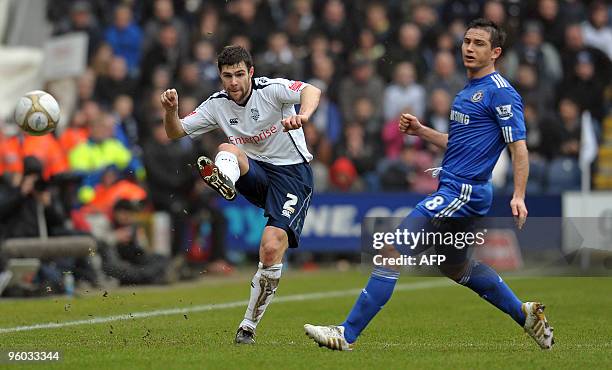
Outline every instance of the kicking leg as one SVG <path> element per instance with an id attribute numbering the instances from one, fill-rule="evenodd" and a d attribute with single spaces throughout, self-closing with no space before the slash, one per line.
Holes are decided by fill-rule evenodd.
<path id="1" fill-rule="evenodd" d="M 218 151 L 215 159 L 215 163 L 223 173 L 225 173 L 232 181 L 235 184 L 239 177 L 247 173 L 249 169 L 249 165 L 248 158 L 244 152 L 235 145 L 226 143 L 223 143 L 218 146 Z"/>
<path id="2" fill-rule="evenodd" d="M 235 339 L 236 343 L 247 344 L 254 344 L 254 335 L 256 328 L 273 297 L 278 286 L 282 270 L 282 259 L 288 246 L 288 239 L 287 232 L 280 228 L 273 226 L 266 226 L 262 238 L 260 246 L 260 260 L 257 271 L 252 280 L 251 285 L 250 299 L 245 314 L 244 318 L 240 325 Z"/>
<path id="3" fill-rule="evenodd" d="M 244 152 L 234 145 L 224 143 L 219 145 L 217 154 L 214 162 L 206 156 L 202 156 L 198 158 L 197 163 L 201 177 L 208 185 L 219 193 L 223 197 L 228 200 L 233 200 L 236 196 L 235 184 L 239 177 L 247 173 L 249 169 L 248 159 Z"/>

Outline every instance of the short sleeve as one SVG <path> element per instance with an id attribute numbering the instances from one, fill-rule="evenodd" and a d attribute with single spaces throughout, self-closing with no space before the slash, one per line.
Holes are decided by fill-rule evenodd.
<path id="1" fill-rule="evenodd" d="M 300 104 L 300 96 L 301 92 L 308 84 L 304 82 L 295 80 L 290 80 L 279 78 L 277 79 L 271 80 L 271 85 L 265 90 L 269 90 L 274 96 L 274 98 L 282 104 Z"/>
<path id="2" fill-rule="evenodd" d="M 492 98 L 491 105 L 491 109 L 496 121 L 499 125 L 502 131 L 503 138 L 506 143 L 511 143 L 517 141 L 526 139 L 526 129 L 524 120 L 523 105 L 521 98 L 516 92 L 508 88 L 498 88 L 495 92 Z"/>
<path id="3" fill-rule="evenodd" d="M 194 138 L 219 127 L 215 120 L 211 110 L 212 106 L 211 101 L 211 97 L 199 106 L 192 112 L 180 120 L 182 127 L 186 134 L 193 138 Z"/>

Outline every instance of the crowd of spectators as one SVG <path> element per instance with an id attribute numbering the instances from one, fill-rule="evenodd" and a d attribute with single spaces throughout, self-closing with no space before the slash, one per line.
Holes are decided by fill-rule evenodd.
<path id="1" fill-rule="evenodd" d="M 607 115 L 610 101 L 605 94 L 611 77 L 612 37 L 609 6 L 604 2 L 557 0 L 518 1 L 450 0 L 425 1 L 257 0 L 210 1 L 186 0 L 54 1 L 48 12 L 57 34 L 82 30 L 89 35 L 89 69 L 79 80 L 78 102 L 70 126 L 90 125 L 92 117 L 80 118 L 87 105 L 111 114 L 120 129 L 113 134 L 133 154 L 132 169 L 137 172 L 147 160 L 143 143 L 154 139 L 153 128 L 161 113 L 158 95 L 169 86 L 178 88 L 182 114 L 190 112 L 220 85 L 214 56 L 225 44 L 241 44 L 253 53 L 257 75 L 302 80 L 316 85 L 324 92 L 320 107 L 306 130 L 310 147 L 313 152 L 318 191 L 356 190 L 429 192 L 436 184 L 420 174 L 422 170 L 439 162 L 440 153 L 425 143 L 401 136 L 393 127 L 401 112 L 411 112 L 439 131 L 447 131 L 451 99 L 467 82 L 460 58 L 460 47 L 466 23 L 481 15 L 502 25 L 510 37 L 497 67 L 522 94 L 528 118 L 529 147 L 536 170 L 546 172 L 554 160 L 575 162 L 579 154 L 581 113 L 587 109 L 599 125 Z M 206 152 L 223 138 L 219 135 L 201 139 L 191 144 L 195 151 Z M 545 172 L 530 190 L 536 192 L 552 191 Z M 575 176 L 569 171 L 566 187 L 575 186 Z M 506 176 L 497 177 L 496 184 L 503 192 Z"/>
<path id="2" fill-rule="evenodd" d="M 306 81 L 323 90 L 318 110 L 304 129 L 313 160 L 316 191 L 412 191 L 426 193 L 435 190 L 436 181 L 422 171 L 439 164 L 442 152 L 417 138 L 404 136 L 396 130 L 400 112 L 410 112 L 438 131 L 447 132 L 452 98 L 467 83 L 459 52 L 467 22 L 481 16 L 499 23 L 508 33 L 508 41 L 497 67 L 523 97 L 533 175 L 529 193 L 557 192 L 577 186 L 577 161 L 580 149 L 582 112 L 589 111 L 597 130 L 609 115 L 612 47 L 611 7 L 603 1 L 543 0 L 522 1 L 446 0 L 419 1 L 265 0 L 206 1 L 202 0 L 48 0 L 48 18 L 56 35 L 84 31 L 88 36 L 88 68 L 74 83 L 76 92 L 73 104 L 68 104 L 69 123 L 54 134 L 41 137 L 3 137 L 2 158 L 21 157 L 16 153 L 39 154 L 46 180 L 64 172 L 78 173 L 78 181 L 71 180 L 62 190 L 75 186 L 76 192 L 63 191 L 63 202 L 68 210 L 82 209 L 103 212 L 111 216 L 119 201 L 139 202 L 172 215 L 173 256 L 189 250 L 198 228 L 196 219 L 217 222 L 213 257 L 223 262 L 223 219 L 211 196 L 190 166 L 201 152 L 211 154 L 224 137 L 217 131 L 196 139 L 167 140 L 161 123 L 163 111 L 158 97 L 166 88 L 176 88 L 179 94 L 179 116 L 187 115 L 221 86 L 214 58 L 225 44 L 241 44 L 254 55 L 256 76 L 277 77 Z M 23 171 L 21 159 L 2 164 L 0 172 Z M 495 179 L 498 191 L 505 191 L 509 185 L 507 172 Z"/>

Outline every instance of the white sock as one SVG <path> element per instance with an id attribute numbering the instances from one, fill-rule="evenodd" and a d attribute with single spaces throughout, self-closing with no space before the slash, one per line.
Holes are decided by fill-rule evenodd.
<path id="1" fill-rule="evenodd" d="M 246 327 L 250 329 L 254 332 L 266 309 L 275 294 L 280 278 L 283 264 L 277 264 L 264 268 L 260 261 L 258 270 L 254 276 L 251 283 L 251 291 L 248 306 L 243 320 L 239 327 Z"/>
<path id="2" fill-rule="evenodd" d="M 226 151 L 219 151 L 215 158 L 215 164 L 223 174 L 224 174 L 235 184 L 240 176 L 240 170 L 237 157 L 236 155 L 230 152 Z"/>

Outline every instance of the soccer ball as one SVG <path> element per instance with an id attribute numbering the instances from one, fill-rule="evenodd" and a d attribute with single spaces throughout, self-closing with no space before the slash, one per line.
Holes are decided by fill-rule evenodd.
<path id="1" fill-rule="evenodd" d="M 54 130 L 59 122 L 60 114 L 60 108 L 58 103 L 53 96 L 46 92 L 39 90 L 35 90 L 27 93 L 19 99 L 15 109 L 14 116 L 16 122 L 19 127 L 28 134 L 38 136 L 46 134 Z"/>

